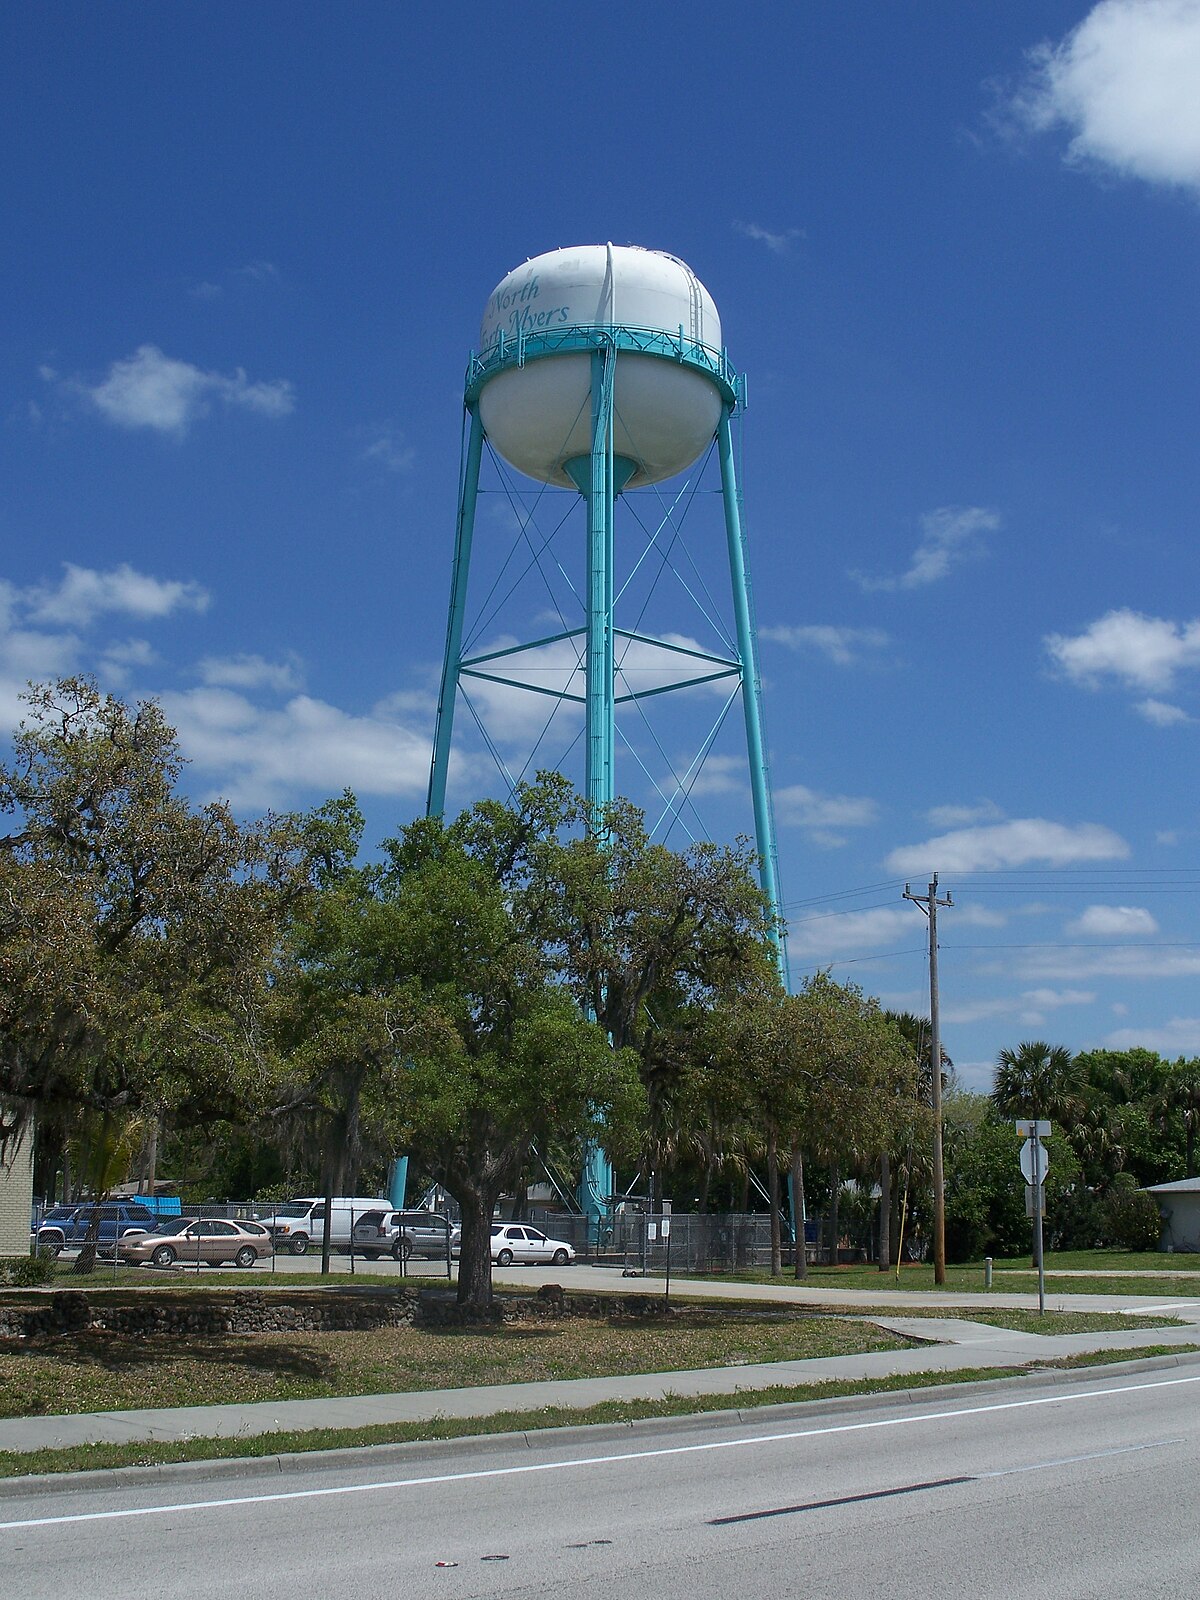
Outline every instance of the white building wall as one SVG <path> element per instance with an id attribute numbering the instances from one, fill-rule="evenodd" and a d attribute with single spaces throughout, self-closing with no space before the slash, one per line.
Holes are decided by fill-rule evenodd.
<path id="1" fill-rule="evenodd" d="M 20 1140 L 8 1146 L 0 1163 L 0 1256 L 16 1256 L 29 1254 L 30 1227 L 33 1191 L 33 1130 L 28 1126 Z"/>
<path id="2" fill-rule="evenodd" d="M 1177 1251 L 1200 1252 L 1200 1193 L 1160 1194 L 1155 1195 L 1163 1215 L 1162 1247 L 1169 1246 Z"/>

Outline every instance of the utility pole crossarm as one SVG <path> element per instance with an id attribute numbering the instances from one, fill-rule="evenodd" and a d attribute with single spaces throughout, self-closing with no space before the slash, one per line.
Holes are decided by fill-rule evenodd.
<path id="1" fill-rule="evenodd" d="M 942 1286 L 945 1282 L 945 1202 L 941 1086 L 941 1049 L 939 1003 L 937 912 L 939 908 L 951 908 L 954 902 L 948 893 L 943 899 L 938 897 L 938 874 L 934 873 L 925 896 L 913 894 L 907 882 L 902 897 L 916 904 L 927 917 L 929 925 L 930 1027 L 932 1106 L 934 1126 L 933 1171 L 934 1203 L 934 1255 L 935 1285 Z"/>

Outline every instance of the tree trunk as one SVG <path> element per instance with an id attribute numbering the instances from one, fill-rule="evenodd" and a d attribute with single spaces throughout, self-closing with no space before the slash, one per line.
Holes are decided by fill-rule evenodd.
<path id="1" fill-rule="evenodd" d="M 770 1208 L 770 1232 L 771 1274 L 778 1277 L 782 1271 L 782 1260 L 780 1218 L 780 1194 L 777 1137 L 775 1130 L 771 1129 L 768 1135 L 767 1156 L 768 1189 Z"/>
<path id="2" fill-rule="evenodd" d="M 891 1167 L 889 1155 L 885 1152 L 881 1157 L 880 1168 L 880 1197 L 878 1215 L 878 1271 L 889 1272 L 891 1265 Z"/>
<path id="3" fill-rule="evenodd" d="M 460 1189 L 456 1196 L 461 1208 L 461 1237 L 457 1292 L 457 1304 L 481 1310 L 489 1308 L 492 1303 L 491 1253 L 490 1249 L 493 1200 L 482 1193 Z"/>
<path id="4" fill-rule="evenodd" d="M 140 1178 L 137 1192 L 153 1197 L 156 1191 L 157 1154 L 160 1124 L 158 1116 L 154 1116 L 150 1120 L 141 1154 Z"/>
<path id="5" fill-rule="evenodd" d="M 702 1171 L 701 1184 L 697 1204 L 697 1214 L 703 1216 L 707 1215 L 712 1172 L 711 1161 L 706 1158 Z"/>
<path id="6" fill-rule="evenodd" d="M 840 1168 L 835 1164 L 831 1170 L 830 1231 L 831 1236 L 830 1249 L 830 1265 L 836 1266 L 838 1262 L 840 1231 L 839 1205 L 840 1199 Z"/>
<path id="7" fill-rule="evenodd" d="M 796 1234 L 794 1275 L 798 1281 L 807 1277 L 807 1257 L 806 1253 L 804 1175 L 802 1152 L 798 1144 L 793 1144 L 791 1151 L 790 1169 L 794 1225 Z"/>
<path id="8" fill-rule="evenodd" d="M 73 1267 L 73 1275 L 91 1275 L 95 1269 L 101 1220 L 101 1206 L 107 1199 L 107 1190 L 95 1203 L 86 1234 Z M 116 1250 L 116 1226 L 114 1222 L 114 1253 Z"/>

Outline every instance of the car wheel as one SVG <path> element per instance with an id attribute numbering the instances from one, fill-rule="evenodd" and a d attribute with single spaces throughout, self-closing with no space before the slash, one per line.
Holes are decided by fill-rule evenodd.
<path id="1" fill-rule="evenodd" d="M 512 1264 L 514 1258 L 513 1253 L 510 1249 L 506 1248 L 499 1251 L 496 1257 L 496 1264 L 502 1267 L 506 1267 Z"/>
<path id="2" fill-rule="evenodd" d="M 567 1264 L 569 1260 L 569 1255 L 566 1249 L 559 1249 L 554 1252 L 552 1259 L 553 1266 L 562 1266 Z"/>
<path id="3" fill-rule="evenodd" d="M 164 1244 L 155 1248 L 152 1254 L 151 1259 L 154 1265 L 160 1267 L 169 1267 L 176 1261 L 176 1250 L 170 1245 Z"/>
<path id="4" fill-rule="evenodd" d="M 64 1247 L 62 1241 L 46 1240 L 38 1242 L 38 1255 L 48 1256 L 55 1259 L 61 1254 Z"/>
<path id="5" fill-rule="evenodd" d="M 394 1244 L 391 1252 L 394 1259 L 399 1262 L 407 1262 L 411 1255 L 411 1243 L 406 1239 L 398 1239 Z"/>
<path id="6" fill-rule="evenodd" d="M 291 1254 L 295 1256 L 301 1256 L 307 1253 L 308 1245 L 308 1239 L 303 1236 L 297 1236 L 291 1239 L 288 1247 Z"/>
<path id="7" fill-rule="evenodd" d="M 243 1268 L 249 1268 L 255 1265 L 257 1258 L 257 1251 L 253 1246 L 245 1245 L 237 1251 L 234 1259 L 237 1266 Z"/>

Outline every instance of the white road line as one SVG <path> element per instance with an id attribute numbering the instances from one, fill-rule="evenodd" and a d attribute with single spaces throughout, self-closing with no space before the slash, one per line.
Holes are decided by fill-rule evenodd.
<path id="1" fill-rule="evenodd" d="M 552 1472 L 703 1453 L 881 1429 L 924 1424 L 1008 1411 L 1110 1398 L 1147 1390 L 1200 1383 L 1199 1375 L 1065 1394 L 1023 1399 L 955 1409 L 711 1441 L 695 1444 L 618 1452 L 605 1455 L 385 1481 L 81 1513 L 0 1522 L 0 1532 L 32 1528 L 127 1519 L 184 1512 L 402 1490 L 446 1484 Z"/>

